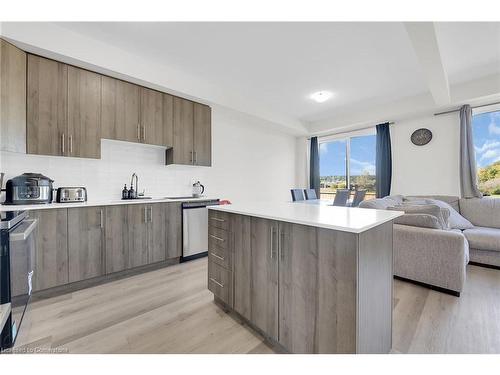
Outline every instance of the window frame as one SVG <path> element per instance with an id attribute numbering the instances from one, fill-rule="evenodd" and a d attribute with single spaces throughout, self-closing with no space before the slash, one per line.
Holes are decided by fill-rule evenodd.
<path id="1" fill-rule="evenodd" d="M 318 147 L 320 147 L 322 143 L 327 143 L 337 141 L 345 140 L 346 146 L 346 158 L 345 162 L 346 180 L 346 188 L 350 190 L 351 186 L 350 164 L 351 154 L 351 139 L 353 138 L 365 136 L 376 136 L 376 127 L 372 127 L 364 129 L 343 133 L 338 133 L 326 136 L 318 137 Z M 376 173 L 375 176 L 376 179 Z"/>

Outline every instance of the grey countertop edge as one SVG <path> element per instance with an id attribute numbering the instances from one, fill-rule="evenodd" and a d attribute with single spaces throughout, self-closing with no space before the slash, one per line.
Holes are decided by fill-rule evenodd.
<path id="1" fill-rule="evenodd" d="M 230 205 L 222 205 L 218 206 L 209 206 L 208 209 L 213 210 L 256 217 L 267 219 L 287 222 L 297 224 L 335 230 L 357 234 L 360 234 L 387 222 L 391 221 L 403 215 L 405 212 L 397 211 L 391 211 L 391 215 L 372 224 L 361 227 L 347 227 L 334 225 L 330 225 L 326 223 L 321 223 L 291 218 L 286 218 L 263 214 L 247 212 L 247 211 L 231 209 Z"/>
<path id="2" fill-rule="evenodd" d="M 0 306 L 0 331 L 3 330 L 4 327 L 9 316 L 11 309 L 11 305 L 10 303 L 6 303 L 1 305 Z"/>

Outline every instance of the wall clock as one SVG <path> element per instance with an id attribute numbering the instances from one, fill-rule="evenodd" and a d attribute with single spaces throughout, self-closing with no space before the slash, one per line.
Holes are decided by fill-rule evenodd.
<path id="1" fill-rule="evenodd" d="M 422 146 L 427 144 L 431 141 L 432 137 L 432 133 L 429 129 L 423 128 L 421 128 L 414 131 L 411 136 L 411 142 L 416 145 L 418 146 Z"/>

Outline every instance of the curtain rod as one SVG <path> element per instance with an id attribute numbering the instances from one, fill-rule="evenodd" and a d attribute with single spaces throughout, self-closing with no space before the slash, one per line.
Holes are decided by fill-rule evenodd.
<path id="1" fill-rule="evenodd" d="M 450 110 L 442 112 L 436 113 L 433 115 L 436 116 L 452 113 L 461 111 L 459 107 L 458 109 Z M 487 104 L 475 106 L 471 107 L 472 109 L 484 107 L 493 105 L 500 104 L 500 101 L 496 102 L 495 102 Z"/>
<path id="2" fill-rule="evenodd" d="M 354 132 L 356 131 L 370 129 L 376 127 L 376 125 L 372 125 L 368 126 L 360 128 L 355 128 L 348 130 L 331 133 L 319 135 L 316 135 L 318 138 L 331 136 L 345 133 Z M 394 120 L 387 123 L 390 125 L 391 125 L 395 124 Z M 311 140 L 310 139 L 315 136 L 311 136 L 313 137 L 308 137 L 307 140 Z"/>

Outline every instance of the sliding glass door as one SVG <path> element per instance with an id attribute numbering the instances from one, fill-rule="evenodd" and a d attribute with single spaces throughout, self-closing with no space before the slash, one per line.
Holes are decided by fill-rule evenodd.
<path id="1" fill-rule="evenodd" d="M 320 141 L 320 168 L 321 198 L 326 199 L 333 199 L 337 189 L 344 189 L 347 187 L 352 190 L 367 190 L 366 198 L 373 198 L 375 195 L 375 167 L 376 137 L 373 133 L 368 135 L 350 136 L 339 139 Z"/>

